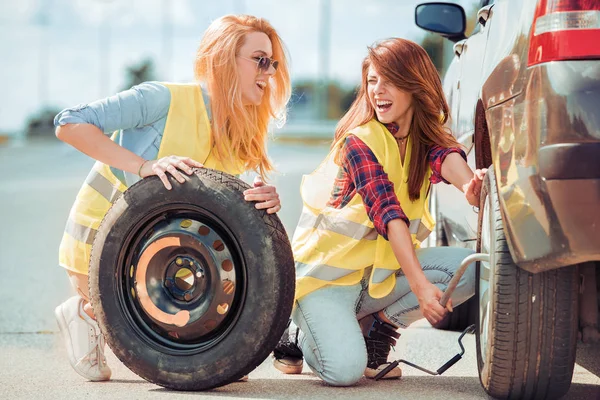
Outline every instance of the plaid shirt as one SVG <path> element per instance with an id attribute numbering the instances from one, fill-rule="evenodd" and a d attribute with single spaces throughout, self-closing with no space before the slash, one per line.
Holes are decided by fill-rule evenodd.
<path id="1" fill-rule="evenodd" d="M 374 154 L 366 144 L 354 135 L 348 135 L 342 148 L 344 156 L 342 166 L 336 179 L 328 205 L 335 208 L 343 208 L 357 192 L 361 197 L 369 218 L 373 223 L 377 232 L 387 240 L 387 224 L 393 219 L 402 219 L 409 225 L 409 220 L 402 210 L 394 190 L 394 183 L 389 180 L 388 176 Z M 428 153 L 429 161 L 432 172 L 430 179 L 431 184 L 442 182 L 449 183 L 441 176 L 441 169 L 446 156 L 452 153 L 459 153 L 466 160 L 465 152 L 458 148 L 444 148 L 440 146 L 433 146 Z M 398 128 L 396 124 L 389 124 L 385 127 L 393 134 L 397 132 Z"/>

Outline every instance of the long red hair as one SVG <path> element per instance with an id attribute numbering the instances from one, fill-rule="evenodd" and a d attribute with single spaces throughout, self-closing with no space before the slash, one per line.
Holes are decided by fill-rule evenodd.
<path id="1" fill-rule="evenodd" d="M 435 144 L 446 148 L 460 146 L 445 124 L 449 117 L 449 109 L 437 70 L 425 50 L 419 45 L 411 41 L 399 38 L 388 39 L 368 48 L 368 55 L 364 60 L 362 66 L 362 80 L 357 97 L 346 114 L 340 120 L 336 128 L 334 144 L 349 131 L 368 122 L 377 116 L 368 97 L 367 90 L 367 77 L 369 69 L 372 65 L 381 76 L 402 91 L 412 94 L 413 116 L 409 130 L 412 139 L 411 156 L 408 182 L 409 196 L 412 201 L 418 200 L 428 166 L 428 151 Z M 338 164 L 342 155 L 338 153 Z"/>
<path id="2" fill-rule="evenodd" d="M 285 123 L 286 107 L 291 94 L 291 88 L 286 49 L 279 35 L 269 22 L 264 19 L 246 15 L 226 15 L 214 21 L 205 32 L 198 49 L 195 64 L 195 75 L 198 80 L 206 83 L 211 100 L 212 122 L 212 133 L 215 144 L 215 154 L 221 160 L 227 162 L 235 158 L 241 162 L 246 170 L 255 170 L 263 176 L 273 169 L 272 165 L 266 153 L 266 141 L 269 124 L 273 119 Z M 264 32 L 272 42 L 273 58 L 279 61 L 279 67 L 265 90 L 264 99 L 260 105 L 244 105 L 238 83 L 236 61 L 236 56 L 245 39 L 245 35 L 251 32 Z"/>

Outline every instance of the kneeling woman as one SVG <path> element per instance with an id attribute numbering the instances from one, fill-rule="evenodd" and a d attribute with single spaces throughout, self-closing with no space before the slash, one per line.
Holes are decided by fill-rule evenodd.
<path id="1" fill-rule="evenodd" d="M 431 323 L 439 322 L 448 311 L 438 304 L 443 292 L 461 262 L 472 251 L 465 249 L 448 247 L 419 249 L 419 243 L 430 233 L 434 223 L 429 213 L 427 200 L 431 184 L 440 182 L 451 183 L 464 192 L 468 202 L 477 206 L 483 171 L 473 172 L 467 165 L 464 152 L 444 125 L 448 118 L 448 107 L 437 72 L 426 52 L 417 44 L 403 39 L 390 39 L 370 48 L 362 68 L 362 83 L 357 99 L 337 126 L 332 152 L 314 173 L 304 179 L 301 191 L 305 206 L 292 242 L 297 270 L 296 301 L 292 317 L 301 332 L 298 343 L 310 368 L 324 381 L 335 386 L 353 385 L 364 375 L 373 377 L 386 366 L 390 348 L 399 336 L 397 329 L 406 327 L 423 316 Z M 461 281 L 448 308 L 466 301 L 474 292 L 474 271 L 471 267 Z M 386 377 L 399 377 L 402 371 L 396 367 Z"/>
<path id="2" fill-rule="evenodd" d="M 206 31 L 200 43 L 195 64 L 197 82 L 186 84 L 147 82 L 103 100 L 63 111 L 55 118 L 58 138 L 98 160 L 81 189 L 71 210 L 59 251 L 59 262 L 66 270 L 78 294 L 58 306 L 55 311 L 72 367 L 85 378 L 94 381 L 108 380 L 112 374 L 104 358 L 104 339 L 95 320 L 88 290 L 88 267 L 93 236 L 113 202 L 131 185 L 140 179 L 157 174 L 168 191 L 172 189 L 169 175 L 180 183 L 186 183 L 185 175 L 193 174 L 192 168 L 204 166 L 234 174 L 255 170 L 262 176 L 272 169 L 266 150 L 267 127 L 274 116 L 283 115 L 291 92 L 288 68 L 282 40 L 272 26 L 260 17 L 228 15 L 215 20 Z M 271 213 L 280 211 L 280 203 L 275 188 L 257 179 L 253 188 L 246 191 L 244 199 L 257 202 L 256 207 Z M 112 139 L 103 134 L 114 132 Z"/>

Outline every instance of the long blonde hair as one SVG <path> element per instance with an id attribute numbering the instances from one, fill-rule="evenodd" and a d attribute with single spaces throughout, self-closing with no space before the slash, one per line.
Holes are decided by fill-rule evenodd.
<path id="1" fill-rule="evenodd" d="M 449 108 L 443 90 L 439 75 L 429 56 L 421 46 L 411 41 L 398 38 L 393 38 L 381 42 L 368 49 L 368 56 L 364 59 L 362 67 L 362 82 L 356 99 L 336 127 L 334 144 L 351 129 L 363 125 L 377 116 L 368 98 L 367 87 L 367 75 L 371 65 L 387 80 L 401 90 L 412 94 L 414 112 L 409 130 L 412 139 L 411 156 L 408 181 L 409 197 L 412 201 L 419 199 L 421 189 L 428 166 L 428 150 L 434 145 L 445 147 L 460 147 L 455 138 L 444 125 L 449 117 Z M 339 152 L 335 160 L 339 163 L 341 155 Z"/>
<path id="2" fill-rule="evenodd" d="M 210 96 L 212 119 L 213 151 L 216 157 L 224 162 L 240 163 L 248 170 L 255 170 L 263 176 L 274 168 L 266 154 L 266 143 L 268 126 L 272 118 L 285 121 L 286 107 L 291 94 L 291 89 L 286 50 L 281 39 L 273 27 L 264 19 L 246 15 L 226 15 L 212 22 L 205 33 L 198 49 L 195 62 L 195 77 L 206 84 Z M 272 58 L 280 62 L 277 71 L 265 89 L 264 98 L 260 105 L 243 105 L 237 74 L 236 54 L 244 43 L 245 35 L 252 32 L 263 32 L 270 38 L 273 51 Z"/>

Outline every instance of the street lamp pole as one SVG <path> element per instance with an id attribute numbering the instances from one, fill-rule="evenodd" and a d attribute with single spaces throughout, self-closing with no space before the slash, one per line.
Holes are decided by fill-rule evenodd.
<path id="1" fill-rule="evenodd" d="M 99 65 L 99 97 L 103 97 L 111 90 L 110 85 L 110 48 L 111 32 L 110 25 L 107 21 L 110 17 L 110 9 L 107 10 L 107 6 L 114 1 L 112 0 L 101 0 L 100 3 L 103 4 L 101 14 L 101 19 L 98 25 L 98 43 Z"/>
<path id="2" fill-rule="evenodd" d="M 171 75 L 173 51 L 172 50 L 173 27 L 171 21 L 171 5 L 169 0 L 163 0 L 162 3 L 163 10 L 162 45 L 162 59 L 163 79 L 167 81 L 172 79 Z"/>
<path id="3" fill-rule="evenodd" d="M 48 77 L 49 59 L 49 37 L 48 39 L 49 32 L 48 28 L 49 24 L 48 5 L 48 0 L 41 1 L 37 17 L 38 23 L 40 27 L 39 48 L 39 60 L 38 93 L 40 105 L 40 109 L 45 108 L 48 104 L 48 89 L 49 81 Z"/>
<path id="4" fill-rule="evenodd" d="M 321 8 L 320 12 L 319 29 L 319 52 L 318 56 L 319 62 L 319 69 L 318 73 L 320 78 L 318 85 L 316 106 L 318 107 L 316 115 L 321 119 L 327 119 L 328 99 L 329 69 L 330 58 L 331 14 L 331 5 L 330 0 L 321 0 L 320 4 Z"/>

